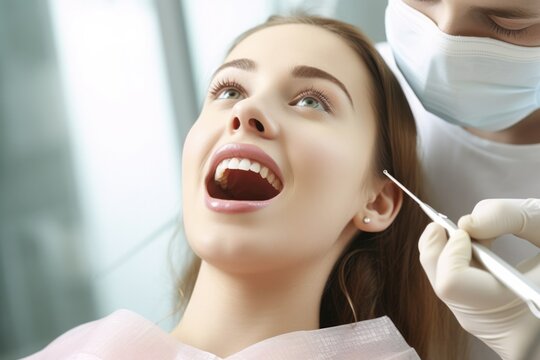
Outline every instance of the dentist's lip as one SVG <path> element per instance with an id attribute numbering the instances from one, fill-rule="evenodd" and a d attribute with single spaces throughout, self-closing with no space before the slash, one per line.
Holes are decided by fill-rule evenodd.
<path id="1" fill-rule="evenodd" d="M 229 143 L 219 148 L 213 155 L 211 161 L 211 165 L 205 180 L 205 202 L 208 208 L 214 211 L 229 213 L 237 213 L 253 211 L 263 208 L 269 205 L 274 198 L 267 200 L 246 200 L 242 201 L 236 200 L 217 199 L 209 195 L 207 185 L 209 181 L 213 181 L 214 174 L 219 163 L 225 159 L 236 157 L 237 158 L 245 158 L 256 161 L 270 169 L 281 182 L 283 184 L 283 176 L 276 162 L 260 148 L 254 145 L 237 143 Z"/>

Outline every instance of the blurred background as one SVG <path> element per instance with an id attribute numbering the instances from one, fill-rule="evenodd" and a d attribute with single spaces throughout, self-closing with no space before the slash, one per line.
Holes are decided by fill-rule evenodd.
<path id="1" fill-rule="evenodd" d="M 181 228 L 181 153 L 184 136 L 196 118 L 211 75 L 222 59 L 235 36 L 275 13 L 286 14 L 297 8 L 347 21 L 362 28 L 374 42 L 384 41 L 383 15 L 387 0 L 334 0 L 306 1 L 256 0 L 0 0 L 0 359 L 15 359 L 35 352 L 72 327 L 107 315 L 121 307 L 135 311 L 169 331 L 177 319 L 171 316 L 174 294 L 174 278 L 187 251 Z"/>

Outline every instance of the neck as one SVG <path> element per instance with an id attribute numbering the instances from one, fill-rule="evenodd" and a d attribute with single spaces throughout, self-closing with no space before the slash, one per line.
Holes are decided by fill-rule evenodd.
<path id="1" fill-rule="evenodd" d="M 537 110 L 518 123 L 507 129 L 495 132 L 484 131 L 472 128 L 466 128 L 467 131 L 479 137 L 501 143 L 521 145 L 530 144 L 540 144 L 540 110 Z"/>
<path id="2" fill-rule="evenodd" d="M 192 295 L 182 319 L 178 326 L 173 330 L 172 335 L 184 343 L 225 358 L 255 343 L 277 335 L 299 330 L 311 330 L 319 328 L 319 315 L 320 301 L 326 280 L 331 270 L 331 262 L 322 267 L 318 265 L 316 269 L 303 267 L 293 271 L 289 270 L 280 274 L 272 272 L 271 276 L 258 275 L 242 275 L 225 273 L 203 261 L 199 273 Z"/>

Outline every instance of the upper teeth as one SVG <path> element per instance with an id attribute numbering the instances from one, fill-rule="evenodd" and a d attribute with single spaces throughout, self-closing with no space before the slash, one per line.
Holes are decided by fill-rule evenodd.
<path id="1" fill-rule="evenodd" d="M 278 178 L 271 170 L 257 162 L 256 161 L 244 158 L 229 158 L 221 161 L 218 165 L 215 172 L 214 180 L 220 184 L 223 189 L 227 188 L 228 169 L 236 170 L 251 171 L 259 174 L 262 178 L 267 180 L 276 190 L 281 191 L 283 186 Z"/>

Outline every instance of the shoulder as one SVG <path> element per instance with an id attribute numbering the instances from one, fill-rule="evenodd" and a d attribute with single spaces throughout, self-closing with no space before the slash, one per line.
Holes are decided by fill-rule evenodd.
<path id="1" fill-rule="evenodd" d="M 44 360 L 53 359 L 58 360 L 62 359 L 71 360 L 110 360 L 131 359 L 140 357 L 141 352 L 150 358 L 168 358 L 174 354 L 177 346 L 174 339 L 154 324 L 135 313 L 127 310 L 118 310 L 104 318 L 84 324 L 72 329 L 60 336 L 39 352 L 28 357 L 23 360 Z"/>

